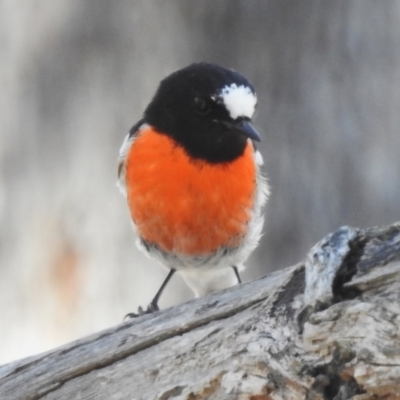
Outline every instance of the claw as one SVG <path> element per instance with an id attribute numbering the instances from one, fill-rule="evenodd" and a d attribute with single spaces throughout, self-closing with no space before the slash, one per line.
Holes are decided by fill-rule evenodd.
<path id="1" fill-rule="evenodd" d="M 147 309 L 144 310 L 141 306 L 139 306 L 138 311 L 138 313 L 129 313 L 124 317 L 123 321 L 127 321 L 133 318 L 136 318 L 141 316 L 144 315 L 159 311 L 159 308 L 157 304 L 151 303 L 150 303 L 147 308 Z"/>

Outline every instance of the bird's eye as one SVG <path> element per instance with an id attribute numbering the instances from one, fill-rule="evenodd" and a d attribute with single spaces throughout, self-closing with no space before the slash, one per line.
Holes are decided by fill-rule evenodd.
<path id="1" fill-rule="evenodd" d="M 199 97 L 195 97 L 194 102 L 195 109 L 198 114 L 204 115 L 208 114 L 211 110 L 210 106 L 203 98 Z"/>

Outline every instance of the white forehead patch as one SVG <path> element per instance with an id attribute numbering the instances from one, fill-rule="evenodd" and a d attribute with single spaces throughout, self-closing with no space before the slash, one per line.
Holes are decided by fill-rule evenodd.
<path id="1" fill-rule="evenodd" d="M 229 86 L 225 86 L 221 91 L 218 96 L 222 101 L 230 115 L 233 120 L 239 117 L 243 117 L 252 118 L 254 113 L 257 100 L 256 96 L 249 87 L 241 85 L 239 87 L 235 83 Z"/>

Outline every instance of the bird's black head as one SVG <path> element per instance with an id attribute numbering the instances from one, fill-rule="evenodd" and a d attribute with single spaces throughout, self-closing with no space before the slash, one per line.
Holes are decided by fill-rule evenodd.
<path id="1" fill-rule="evenodd" d="M 253 86 L 241 75 L 236 72 L 212 64 L 202 63 L 197 63 L 177 71 L 162 80 L 154 97 L 145 111 L 144 119 L 157 130 L 174 138 L 186 151 L 192 157 L 215 163 L 231 161 L 243 154 L 248 138 L 259 141 L 259 136 L 250 123 L 256 104 L 256 96 Z"/>

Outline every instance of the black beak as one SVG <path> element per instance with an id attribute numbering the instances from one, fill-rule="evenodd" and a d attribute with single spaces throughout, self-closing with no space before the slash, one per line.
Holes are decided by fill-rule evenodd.
<path id="1" fill-rule="evenodd" d="M 245 120 L 241 120 L 243 121 L 236 122 L 233 124 L 233 128 L 245 136 L 255 141 L 260 142 L 261 138 L 259 134 L 251 124 L 251 123 Z"/>
<path id="2" fill-rule="evenodd" d="M 230 129 L 239 133 L 255 141 L 260 142 L 261 138 L 257 131 L 254 128 L 249 121 L 245 120 L 238 120 L 240 121 L 230 122 L 225 122 L 227 121 L 221 122 Z"/>

